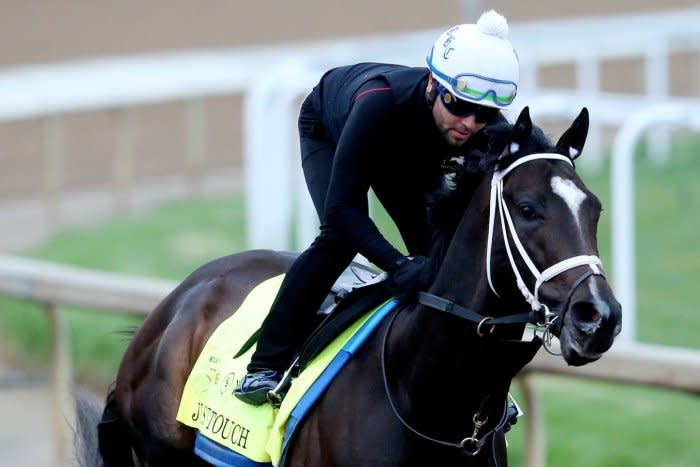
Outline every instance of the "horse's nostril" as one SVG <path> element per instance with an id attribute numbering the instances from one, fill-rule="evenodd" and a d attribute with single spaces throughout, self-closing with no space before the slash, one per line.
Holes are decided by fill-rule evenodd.
<path id="1" fill-rule="evenodd" d="M 592 303 L 588 302 L 576 302 L 572 307 L 571 311 L 574 317 L 578 322 L 583 324 L 592 323 L 598 323 L 601 319 L 601 314 Z"/>

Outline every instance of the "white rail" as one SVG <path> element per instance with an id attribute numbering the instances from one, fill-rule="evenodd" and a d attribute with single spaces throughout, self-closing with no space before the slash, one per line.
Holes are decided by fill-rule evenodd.
<path id="1" fill-rule="evenodd" d="M 73 450 L 73 430 L 76 425 L 72 394 L 72 366 L 68 328 L 60 308 L 66 305 L 115 310 L 136 314 L 143 316 L 155 307 L 174 287 L 172 283 L 148 278 L 128 277 L 97 271 L 71 267 L 62 265 L 7 256 L 0 256 L 0 295 L 20 298 L 40 305 L 45 311 L 50 324 L 52 344 L 51 376 L 52 400 L 53 466 L 60 467 L 74 465 Z"/>
<path id="2" fill-rule="evenodd" d="M 176 286 L 174 282 L 138 277 L 132 277 L 7 256 L 0 256 L 0 294 L 42 304 L 46 307 L 52 324 L 53 338 L 53 372 L 55 443 L 59 450 L 58 459 L 65 459 L 68 454 L 71 432 L 69 427 L 72 405 L 70 401 L 71 371 L 68 336 L 59 309 L 67 304 L 146 315 Z M 568 367 L 562 360 L 540 352 L 519 378 L 526 399 L 528 415 L 526 421 L 527 467 L 541 467 L 545 465 L 545 440 L 542 414 L 528 375 L 535 373 L 549 373 L 581 378 L 648 385 L 700 394 L 700 351 L 642 344 L 614 345 L 601 361 L 579 368 Z"/>
<path id="3" fill-rule="evenodd" d="M 636 318 L 637 314 L 636 297 L 636 275 L 635 230 L 634 225 L 635 213 L 634 190 L 634 162 L 636 145 L 644 133 L 652 127 L 658 132 L 659 127 L 670 126 L 685 128 L 700 132 L 700 104 L 670 102 L 665 104 L 650 106 L 636 113 L 624 122 L 614 141 L 612 160 L 611 182 L 612 197 L 612 227 L 613 279 L 617 296 L 625 311 L 625 325 L 620 336 L 625 341 L 636 341 Z"/>
<path id="4" fill-rule="evenodd" d="M 143 316 L 152 310 L 176 285 L 170 281 L 143 277 L 118 275 L 111 273 L 10 256 L 0 255 L 0 294 L 23 298 L 42 303 L 58 303 L 62 305 L 71 305 L 116 310 Z"/>
<path id="5" fill-rule="evenodd" d="M 274 70 L 281 61 L 288 60 L 324 69 L 328 67 L 360 60 L 389 60 L 421 66 L 429 46 L 442 31 L 438 30 L 425 30 L 420 32 L 320 41 L 289 43 L 282 45 L 249 47 L 226 50 L 209 50 L 82 61 L 56 65 L 45 65 L 0 69 L 0 121 L 12 120 L 85 110 L 124 107 L 146 103 L 243 92 L 246 88 Z M 652 56 L 664 58 L 674 51 L 686 51 L 700 48 L 700 7 L 677 11 L 552 21 L 541 21 L 511 24 L 511 37 L 525 66 L 570 63 L 592 59 L 596 61 L 620 58 Z M 662 66 L 655 66 L 649 71 L 655 75 L 653 94 L 657 96 L 665 90 Z M 277 79 L 282 83 L 288 77 L 277 74 Z"/>

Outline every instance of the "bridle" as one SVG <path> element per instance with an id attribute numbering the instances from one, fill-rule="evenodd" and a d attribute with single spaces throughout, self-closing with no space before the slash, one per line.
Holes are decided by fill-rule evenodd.
<path id="1" fill-rule="evenodd" d="M 491 332 L 484 329 L 500 324 L 518 324 L 531 323 L 544 330 L 544 348 L 551 353 L 551 327 L 557 319 L 561 319 L 544 304 L 539 301 L 539 290 L 542 285 L 565 271 L 582 266 L 588 266 L 589 270 L 580 275 L 571 286 L 564 303 L 564 311 L 567 308 L 576 289 L 592 275 L 603 275 L 602 263 L 599 257 L 594 255 L 579 255 L 558 262 L 541 271 L 537 268 L 520 241 L 503 195 L 504 178 L 517 167 L 535 160 L 562 160 L 573 166 L 571 158 L 555 153 L 537 153 L 519 158 L 502 170 L 494 170 L 491 182 L 486 270 L 489 285 L 494 294 L 500 298 L 493 284 L 491 269 L 491 257 L 497 214 L 499 219 L 503 238 L 512 271 L 515 277 L 518 289 L 531 308 L 530 312 L 521 313 L 495 318 L 483 315 L 460 305 L 450 300 L 425 292 L 419 292 L 417 296 L 418 302 L 429 307 L 477 324 L 476 332 L 481 337 Z M 435 439 L 420 432 L 408 424 L 399 413 L 392 399 L 388 383 L 385 355 L 390 331 L 400 311 L 396 311 L 388 324 L 383 339 L 381 351 L 381 367 L 385 392 L 392 411 L 405 428 L 425 440 L 448 447 L 458 448 L 467 456 L 476 456 L 492 435 L 503 428 L 511 422 L 506 403 L 499 422 L 490 430 L 478 436 L 488 419 L 480 420 L 480 410 L 473 416 L 474 430 L 472 435 L 457 443 Z M 516 263 L 511 245 L 511 240 L 535 280 L 534 291 L 530 291 L 522 277 Z"/>
<path id="2" fill-rule="evenodd" d="M 564 303 L 566 310 L 575 291 L 585 280 L 594 275 L 603 276 L 602 262 L 597 255 L 579 255 L 557 262 L 540 272 L 526 251 L 518 235 L 503 195 L 504 178 L 517 167 L 535 160 L 561 160 L 573 166 L 572 160 L 560 154 L 552 153 L 535 153 L 518 159 L 502 170 L 494 170 L 491 182 L 488 235 L 486 254 L 486 272 L 489 285 L 493 293 L 500 298 L 493 284 L 491 265 L 492 250 L 497 213 L 502 235 L 511 268 L 516 280 L 517 287 L 530 307 L 531 311 L 494 318 L 466 308 L 451 300 L 425 292 L 418 292 L 417 297 L 418 302 L 431 308 L 448 313 L 477 324 L 477 335 L 483 336 L 487 327 L 492 330 L 494 326 L 501 324 L 533 324 L 544 333 L 545 349 L 550 353 L 555 353 L 550 349 L 552 335 L 550 329 L 556 320 L 564 319 L 550 311 L 548 306 L 539 301 L 539 290 L 542 285 L 565 271 L 582 266 L 590 267 L 579 278 L 572 283 Z M 516 263 L 511 242 L 535 279 L 534 292 L 531 292 L 522 277 Z"/>
<path id="3" fill-rule="evenodd" d="M 563 161 L 573 166 L 572 160 L 568 157 L 554 153 L 536 153 L 517 159 L 502 171 L 496 170 L 492 175 L 489 211 L 489 223 L 486 265 L 487 279 L 491 289 L 496 296 L 500 297 L 493 284 L 491 269 L 491 257 L 497 212 L 500 222 L 502 235 L 511 268 L 515 276 L 518 289 L 531 307 L 532 311 L 538 314 L 541 320 L 532 324 L 544 328 L 545 338 L 545 349 L 551 353 L 551 336 L 550 327 L 558 319 L 563 319 L 550 311 L 547 306 L 539 301 L 539 290 L 542 285 L 560 274 L 571 269 L 582 266 L 589 266 L 590 270 L 585 272 L 575 281 L 570 289 L 565 302 L 567 307 L 575 290 L 587 279 L 594 275 L 603 275 L 602 262 L 598 256 L 592 255 L 579 255 L 561 261 L 550 266 L 541 273 L 527 253 L 520 240 L 509 212 L 503 193 L 504 178 L 517 167 L 533 160 L 558 160 Z M 511 245 L 511 238 L 521 258 L 536 279 L 533 293 L 525 283 L 516 264 Z"/>

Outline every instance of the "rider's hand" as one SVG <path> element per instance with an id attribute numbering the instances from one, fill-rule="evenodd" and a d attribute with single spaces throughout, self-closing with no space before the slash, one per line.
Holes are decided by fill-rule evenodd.
<path id="1" fill-rule="evenodd" d="M 417 292 L 427 286 L 431 275 L 431 265 L 429 260 L 423 256 L 415 256 L 413 257 L 403 257 L 396 262 L 393 269 L 389 272 L 389 276 L 386 282 L 387 286 L 394 297 L 402 301 L 413 298 Z"/>

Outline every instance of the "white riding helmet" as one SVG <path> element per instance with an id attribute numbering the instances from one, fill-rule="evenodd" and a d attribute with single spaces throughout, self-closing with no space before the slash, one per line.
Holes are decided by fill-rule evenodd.
<path id="1" fill-rule="evenodd" d="M 517 93 L 519 77 L 519 59 L 508 38 L 508 25 L 506 19 L 493 9 L 481 15 L 476 24 L 463 24 L 452 27 L 440 36 L 433 46 L 426 60 L 434 79 L 457 98 L 490 107 L 505 108 L 512 103 Z"/>

